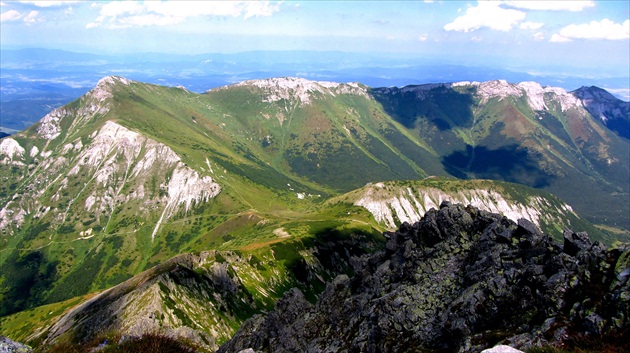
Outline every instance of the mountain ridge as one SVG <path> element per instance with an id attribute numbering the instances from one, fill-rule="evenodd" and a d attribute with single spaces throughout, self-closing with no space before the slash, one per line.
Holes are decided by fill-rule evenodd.
<path id="1" fill-rule="evenodd" d="M 532 218 L 526 200 L 539 197 L 538 212 L 553 217 L 538 224 L 559 238 L 566 226 L 576 226 L 609 243 L 625 239 L 623 234 L 611 235 L 580 219 L 588 209 L 589 220 L 611 218 L 606 224 L 623 228 L 627 198 L 627 163 L 622 156 L 629 143 L 581 107 L 553 100 L 565 91 L 543 90 L 531 103 L 520 86 L 501 82 L 376 89 L 358 84 L 316 83 L 295 77 L 252 81 L 197 94 L 181 88 L 146 84 L 117 77 L 105 77 L 89 94 L 45 116 L 40 123 L 21 133 L 0 140 L 0 178 L 0 219 L 3 235 L 0 251 L 2 315 L 72 298 L 110 288 L 178 254 L 214 250 L 248 253 L 272 248 L 285 255 L 289 271 L 297 271 L 310 261 L 302 244 L 323 235 L 343 238 L 355 234 L 376 238 L 383 231 L 436 206 L 434 200 L 423 205 L 419 195 L 433 182 L 448 185 L 451 191 L 436 195 L 437 199 L 467 194 L 498 211 Z M 414 205 L 405 209 L 383 201 L 374 209 L 357 204 L 357 189 L 380 183 L 397 190 L 396 202 Z M 450 177 L 494 179 L 541 187 L 545 191 L 561 191 L 563 201 L 520 185 L 495 182 L 445 180 Z M 494 87 L 506 87 L 521 93 L 503 96 Z M 409 188 L 418 189 L 413 198 L 398 197 Z M 532 103 L 547 110 L 535 112 Z"/>

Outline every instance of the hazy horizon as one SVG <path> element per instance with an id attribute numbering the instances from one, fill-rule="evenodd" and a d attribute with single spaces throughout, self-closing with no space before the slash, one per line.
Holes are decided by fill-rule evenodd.
<path id="1" fill-rule="evenodd" d="M 282 2 L 260 1 L 139 1 L 84 2 L 80 1 L 1 1 L 1 47 L 34 47 L 103 54 L 149 52 L 172 54 L 234 53 L 261 50 L 311 50 L 382 54 L 446 60 L 451 63 L 496 65 L 508 69 L 532 72 L 551 67 L 561 68 L 568 75 L 584 74 L 623 77 L 630 77 L 630 1 L 428 1 L 290 1 Z"/>
<path id="2" fill-rule="evenodd" d="M 33 51 L 25 51 L 26 56 L 1 59 L 3 100 L 11 98 L 25 86 L 35 83 L 61 84 L 71 88 L 90 88 L 102 76 L 119 75 L 152 83 L 184 86 L 196 92 L 241 80 L 277 76 L 297 76 L 316 80 L 358 81 L 371 86 L 400 86 L 412 84 L 503 79 L 513 82 L 530 80 L 571 90 L 584 86 L 597 85 L 625 100 L 630 100 L 630 1 L 432 1 L 147 1 L 2 1 L 0 5 L 0 49 L 4 51 L 28 48 L 40 48 L 98 55 L 100 60 L 77 61 L 54 55 L 35 55 Z M 102 62 L 102 56 L 115 57 L 128 56 L 136 59 Z M 63 92 L 71 98 L 79 92 Z M 222 55 L 228 59 L 212 61 Z M 145 64 L 138 57 L 147 57 Z M 199 59 L 196 63 L 186 57 Z"/>

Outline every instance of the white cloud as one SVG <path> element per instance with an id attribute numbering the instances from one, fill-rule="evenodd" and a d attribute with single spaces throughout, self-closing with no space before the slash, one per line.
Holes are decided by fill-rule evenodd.
<path id="1" fill-rule="evenodd" d="M 534 40 L 539 41 L 543 41 L 545 38 L 544 34 L 542 33 L 544 32 L 538 32 L 536 33 L 535 33 L 533 37 L 534 37 Z"/>
<path id="2" fill-rule="evenodd" d="M 604 18 L 602 21 L 592 21 L 586 24 L 572 24 L 561 29 L 560 32 L 553 35 L 550 41 L 555 42 L 567 42 L 576 39 L 592 39 L 619 40 L 630 39 L 630 20 L 627 20 L 620 24 Z"/>
<path id="3" fill-rule="evenodd" d="M 501 8 L 501 2 L 479 1 L 476 7 L 468 7 L 464 15 L 458 17 L 452 22 L 445 25 L 443 30 L 450 31 L 467 32 L 474 31 L 481 28 L 489 28 L 493 30 L 506 31 L 510 30 L 521 21 L 525 18 L 526 14 L 524 12 L 512 9 Z"/>
<path id="4" fill-rule="evenodd" d="M 471 39 L 472 42 L 479 42 L 483 41 L 483 38 L 480 36 L 473 36 Z"/>
<path id="5" fill-rule="evenodd" d="M 423 33 L 425 34 L 421 34 L 418 38 L 419 43 L 420 42 L 424 42 L 428 40 L 429 36 L 428 33 Z"/>
<path id="6" fill-rule="evenodd" d="M 33 10 L 27 15 L 23 18 L 23 21 L 28 24 L 32 24 L 43 21 L 43 19 L 39 17 L 38 18 L 39 12 L 34 10 Z"/>
<path id="7" fill-rule="evenodd" d="M 571 39 L 564 37 L 556 33 L 555 34 L 554 33 L 550 39 L 550 42 L 560 43 L 565 42 L 570 42 L 571 40 Z"/>
<path id="8" fill-rule="evenodd" d="M 23 15 L 19 12 L 15 10 L 10 10 L 5 12 L 0 15 L 0 22 L 4 22 L 15 21 L 19 20 Z"/>
<path id="9" fill-rule="evenodd" d="M 66 4 L 71 4 L 80 2 L 76 0 L 74 1 L 28 1 L 24 0 L 19 2 L 26 4 L 31 4 L 40 7 L 53 7 L 60 6 Z"/>
<path id="10" fill-rule="evenodd" d="M 630 101 L 630 89 L 626 88 L 620 88 L 614 89 L 610 88 L 606 88 L 607 92 L 608 91 L 619 98 L 624 100 L 626 101 Z"/>
<path id="11" fill-rule="evenodd" d="M 529 30 L 533 30 L 540 29 L 544 24 L 545 23 L 527 22 L 522 22 L 519 26 L 519 28 Z"/>
<path id="12" fill-rule="evenodd" d="M 115 1 L 101 5 L 100 16 L 92 22 L 87 24 L 85 28 L 91 28 L 103 25 L 110 28 L 118 28 L 152 26 L 169 25 L 184 22 L 189 18 L 206 16 L 229 17 L 242 17 L 246 19 L 253 17 L 265 17 L 279 11 L 279 3 L 272 4 L 268 1 L 146 1 L 142 3 L 127 1 Z"/>
<path id="13" fill-rule="evenodd" d="M 25 15 L 15 10 L 10 10 L 0 15 L 0 22 L 8 22 L 21 20 L 28 25 L 43 21 L 43 18 L 39 17 L 39 12 L 34 10 Z"/>
<path id="14" fill-rule="evenodd" d="M 558 1 L 549 0 L 545 1 L 538 0 L 534 1 L 532 0 L 524 1 L 505 1 L 504 4 L 511 7 L 520 9 L 531 10 L 540 10 L 563 11 L 571 11 L 576 12 L 581 11 L 586 8 L 592 7 L 596 6 L 595 5 L 594 1 L 587 1 L 583 0 L 577 1 L 570 1 L 566 0 Z"/>

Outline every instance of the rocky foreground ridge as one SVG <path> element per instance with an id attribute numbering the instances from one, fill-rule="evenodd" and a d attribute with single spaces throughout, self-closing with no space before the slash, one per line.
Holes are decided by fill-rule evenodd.
<path id="1" fill-rule="evenodd" d="M 405 222 L 397 232 L 385 234 L 390 237 L 385 249 L 353 261 L 355 275 L 351 278 L 342 274 L 330 283 L 314 305 L 308 302 L 298 289 L 290 290 L 266 316 L 257 315 L 246 322 L 232 339 L 221 347 L 218 352 L 238 352 L 242 350 L 262 352 L 395 352 L 420 351 L 473 352 L 501 343 L 522 349 L 538 345 L 568 345 L 580 338 L 601 339 L 616 337 L 626 341 L 630 334 L 629 322 L 630 310 L 630 252 L 628 247 L 607 249 L 600 243 L 590 241 L 587 234 L 565 230 L 563 246 L 555 243 L 528 221 L 520 220 L 518 224 L 504 217 L 475 208 L 443 202 L 438 210 L 431 210 L 418 222 L 412 225 Z"/>

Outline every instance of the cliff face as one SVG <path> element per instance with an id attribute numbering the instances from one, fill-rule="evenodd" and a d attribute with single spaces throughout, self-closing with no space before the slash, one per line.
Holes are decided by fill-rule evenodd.
<path id="1" fill-rule="evenodd" d="M 267 316 L 256 316 L 246 322 L 232 339 L 220 348 L 218 352 L 237 352 L 249 348 L 262 352 L 285 352 L 294 351 L 317 352 L 398 352 L 426 350 L 473 352 L 502 343 L 518 348 L 546 344 L 567 344 L 572 339 L 583 337 L 600 338 L 607 335 L 628 337 L 630 253 L 628 249 L 605 249 L 599 242 L 591 243 L 586 233 L 565 232 L 563 245 L 556 244 L 527 220 L 516 223 L 496 214 L 444 202 L 438 210 L 431 210 L 415 225 L 403 224 L 397 232 L 385 234 L 390 238 L 384 251 L 352 261 L 356 274 L 353 278 L 341 275 L 329 284 L 315 305 L 310 304 L 298 290 L 290 290 Z"/>

